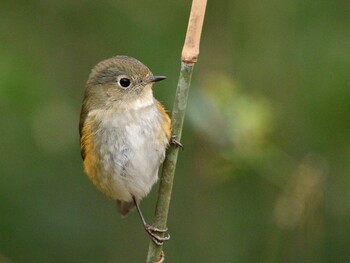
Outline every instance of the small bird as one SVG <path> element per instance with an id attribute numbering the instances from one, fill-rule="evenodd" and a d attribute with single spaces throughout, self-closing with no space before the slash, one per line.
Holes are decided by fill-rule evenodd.
<path id="1" fill-rule="evenodd" d="M 88 79 L 80 117 L 79 125 L 81 152 L 85 172 L 94 185 L 104 194 L 117 201 L 119 213 L 123 216 L 127 215 L 135 206 L 141 219 L 145 229 L 155 244 L 162 245 L 164 241 L 169 240 L 170 236 L 161 237 L 158 233 L 165 233 L 168 229 L 158 229 L 147 224 L 139 207 L 139 203 L 149 192 L 158 179 L 158 170 L 165 157 L 166 149 L 170 143 L 181 146 L 171 134 L 171 121 L 162 104 L 153 97 L 152 87 L 154 83 L 166 79 L 166 76 L 155 76 L 146 66 L 136 59 L 128 56 L 116 56 L 98 63 L 92 70 Z"/>

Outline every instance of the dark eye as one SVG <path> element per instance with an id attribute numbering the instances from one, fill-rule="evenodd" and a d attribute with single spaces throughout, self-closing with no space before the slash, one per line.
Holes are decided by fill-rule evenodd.
<path id="1" fill-rule="evenodd" d="M 129 87 L 131 83 L 130 79 L 124 77 L 120 79 L 119 82 L 120 86 L 124 88 L 125 88 Z"/>

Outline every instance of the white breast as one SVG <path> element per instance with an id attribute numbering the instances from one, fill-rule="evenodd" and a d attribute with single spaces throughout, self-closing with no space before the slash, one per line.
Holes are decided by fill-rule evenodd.
<path id="1" fill-rule="evenodd" d="M 97 110 L 90 112 L 89 117 L 92 116 L 99 120 L 99 124 L 95 136 L 95 143 L 94 147 L 99 155 L 100 164 L 98 168 L 98 175 L 100 183 L 99 189 L 114 199 L 125 201 L 131 201 L 133 196 L 140 200 L 148 194 L 151 188 L 158 178 L 157 174 L 160 165 L 164 159 L 168 140 L 162 126 L 163 116 L 157 107 L 152 95 L 152 103 L 146 102 L 136 101 L 132 110 L 117 110 L 113 109 L 106 111 Z"/>

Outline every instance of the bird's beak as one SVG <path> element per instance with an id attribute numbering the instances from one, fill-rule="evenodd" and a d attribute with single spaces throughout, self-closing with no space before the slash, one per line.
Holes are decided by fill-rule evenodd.
<path id="1" fill-rule="evenodd" d="M 150 82 L 156 82 L 166 79 L 166 76 L 152 76 L 150 80 Z"/>

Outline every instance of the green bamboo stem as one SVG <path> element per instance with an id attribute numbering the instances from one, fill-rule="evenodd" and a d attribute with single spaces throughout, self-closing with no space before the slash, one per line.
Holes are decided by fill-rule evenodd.
<path id="1" fill-rule="evenodd" d="M 173 145 L 168 148 L 165 160 L 163 164 L 162 173 L 160 181 L 159 192 L 157 201 L 153 226 L 162 229 L 166 227 L 173 183 L 173 180 L 175 172 L 179 148 Z M 185 114 L 192 73 L 195 64 L 189 64 L 182 61 L 180 74 L 172 114 L 172 133 L 176 135 L 176 139 L 180 141 Z M 153 263 L 159 260 L 162 250 L 162 246 L 157 246 L 150 240 L 147 262 Z"/>
<path id="2" fill-rule="evenodd" d="M 187 103 L 191 79 L 193 69 L 199 54 L 199 49 L 200 39 L 204 18 L 207 0 L 193 0 L 190 15 L 186 36 L 181 58 L 182 62 L 178 84 L 173 108 L 172 115 L 172 134 L 175 135 L 177 140 L 180 142 Z M 166 228 L 172 190 L 179 148 L 173 145 L 168 148 L 163 166 L 158 195 L 153 226 L 162 229 Z M 147 259 L 147 263 L 162 262 L 164 261 L 164 253 L 161 257 L 163 246 L 159 246 L 150 241 Z"/>

